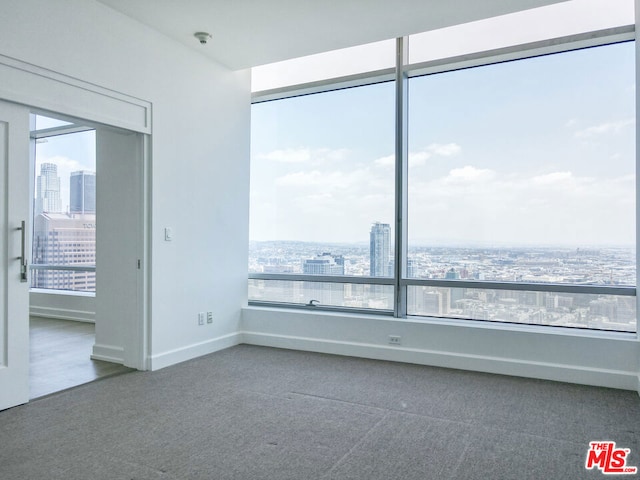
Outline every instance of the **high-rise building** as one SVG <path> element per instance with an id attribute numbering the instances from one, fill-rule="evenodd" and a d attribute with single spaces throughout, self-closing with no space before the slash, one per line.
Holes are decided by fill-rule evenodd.
<path id="1" fill-rule="evenodd" d="M 304 304 L 311 300 L 315 300 L 322 305 L 329 305 L 340 306 L 344 305 L 345 294 L 344 291 L 344 284 L 322 282 L 318 283 L 312 282 L 304 282 Z M 341 254 L 335 256 L 330 253 L 326 252 L 310 259 L 306 259 L 303 263 L 303 273 L 309 275 L 345 275 L 344 258 Z"/>
<path id="2" fill-rule="evenodd" d="M 96 172 L 82 171 L 71 172 L 70 179 L 70 213 L 76 214 L 96 213 Z"/>
<path id="3" fill-rule="evenodd" d="M 62 211 L 60 192 L 60 179 L 57 173 L 57 165 L 50 163 L 43 163 L 40 168 L 40 174 L 37 178 L 36 187 L 36 199 L 35 203 L 36 215 L 44 212 L 49 213 L 58 213 Z"/>
<path id="4" fill-rule="evenodd" d="M 344 256 L 334 256 L 329 253 L 323 253 L 311 259 L 306 259 L 303 264 L 303 273 L 310 275 L 344 275 Z"/>
<path id="5" fill-rule="evenodd" d="M 390 225 L 384 223 L 376 222 L 371 226 L 370 237 L 370 276 L 375 277 L 390 276 L 392 272 L 390 271 L 391 265 L 391 247 L 390 240 L 391 232 Z"/>
<path id="6" fill-rule="evenodd" d="M 94 214 L 74 215 L 59 213 L 42 213 L 35 218 L 34 227 L 33 258 L 33 265 L 39 265 L 89 267 L 94 267 L 96 260 L 95 256 L 96 252 L 95 244 L 96 218 Z M 35 269 L 32 278 L 32 287 L 37 288 L 70 290 L 95 291 L 95 271 L 77 270 L 53 270 Z"/>
<path id="7" fill-rule="evenodd" d="M 416 278 L 417 276 L 417 265 L 415 260 L 409 259 L 407 261 L 407 269 L 406 276 L 409 278 Z"/>

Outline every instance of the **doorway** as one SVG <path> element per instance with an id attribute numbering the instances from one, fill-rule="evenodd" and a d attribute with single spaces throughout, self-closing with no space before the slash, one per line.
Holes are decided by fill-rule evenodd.
<path id="1" fill-rule="evenodd" d="M 149 182 L 147 178 L 150 164 L 151 102 L 53 71 L 39 68 L 16 59 L 0 59 L 5 81 L 0 86 L 0 185 L 5 193 L 0 198 L 0 262 L 3 272 L 0 278 L 0 410 L 29 401 L 29 268 L 35 188 L 33 183 L 35 172 L 29 172 L 30 144 L 30 114 L 34 113 L 95 129 L 96 149 L 96 171 L 102 173 L 96 177 L 96 210 L 104 213 L 96 229 L 96 289 L 101 293 L 95 299 L 95 339 L 91 358 L 146 371 L 148 363 L 148 326 L 149 272 L 147 267 L 149 226 Z"/>
<path id="2" fill-rule="evenodd" d="M 91 358 L 96 341 L 96 226 L 98 222 L 96 203 L 96 128 L 80 120 L 48 114 L 32 114 L 30 121 L 33 205 L 32 213 L 29 320 L 30 352 L 29 382 L 31 400 L 104 377 L 127 372 L 132 370 L 117 363 Z"/>

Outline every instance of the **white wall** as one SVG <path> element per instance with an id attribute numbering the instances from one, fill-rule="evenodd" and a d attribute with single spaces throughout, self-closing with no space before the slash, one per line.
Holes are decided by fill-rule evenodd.
<path id="1" fill-rule="evenodd" d="M 151 174 L 150 303 L 150 367 L 156 368 L 225 346 L 236 339 L 242 305 L 246 303 L 249 181 L 250 76 L 248 71 L 232 72 L 138 23 L 92 0 L 3 0 L 0 21 L 0 54 L 152 102 Z M 198 326 L 197 316 L 198 311 L 213 311 L 214 324 Z M 164 242 L 163 227 L 173 227 L 175 237 L 172 242 Z"/>
<path id="2" fill-rule="evenodd" d="M 243 309 L 242 341 L 252 344 L 413 363 L 553 380 L 633 390 L 638 390 L 638 368 L 640 353 L 638 342 L 634 334 L 597 332 L 518 325 L 504 325 L 482 322 L 437 320 L 423 321 L 402 320 L 382 316 L 341 314 L 254 307 Z M 402 336 L 402 346 L 388 345 L 388 335 Z"/>
<path id="3" fill-rule="evenodd" d="M 29 315 L 50 318 L 70 320 L 95 323 L 95 294 L 86 292 L 69 292 L 50 290 L 32 290 L 29 295 Z"/>

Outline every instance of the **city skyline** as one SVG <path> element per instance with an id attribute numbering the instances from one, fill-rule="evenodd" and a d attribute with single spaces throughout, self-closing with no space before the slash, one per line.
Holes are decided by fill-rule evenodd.
<path id="1" fill-rule="evenodd" d="M 62 184 L 61 179 L 57 172 L 57 163 L 41 162 L 40 167 L 40 174 L 36 176 L 35 201 L 35 214 L 46 213 L 65 213 L 62 208 Z M 71 172 L 69 178 L 69 188 L 65 189 L 68 194 L 68 213 L 95 213 L 95 191 L 96 185 L 95 180 L 96 174 L 92 171 L 81 170 Z"/>
<path id="2" fill-rule="evenodd" d="M 476 281 L 478 286 L 472 287 L 407 285 L 407 315 L 622 331 L 636 332 L 635 297 L 605 294 L 565 293 L 554 291 L 537 291 L 496 289 L 486 282 L 548 284 L 631 286 L 636 284 L 635 249 L 625 248 L 598 249 L 542 248 L 432 247 L 410 247 L 407 257 L 407 279 L 439 279 Z M 332 244 L 316 242 L 254 242 L 250 242 L 249 273 L 273 273 L 364 277 L 373 276 L 369 264 L 375 253 L 368 244 Z M 313 299 L 320 306 L 392 311 L 394 307 L 394 290 L 392 286 L 291 280 L 285 278 L 249 279 L 249 300 L 306 305 Z M 336 269 L 338 257 L 341 268 Z"/>
<path id="3" fill-rule="evenodd" d="M 57 173 L 61 180 L 60 186 L 61 212 L 66 212 L 70 207 L 70 177 L 72 172 L 79 171 L 96 172 L 95 130 L 59 135 L 40 139 L 36 142 L 35 155 L 35 171 L 36 179 L 41 169 L 41 165 L 47 163 L 56 164 Z M 37 116 L 36 128 L 46 128 L 50 125 L 45 121 L 47 117 Z M 33 195 L 37 196 L 37 184 Z"/>
<path id="4" fill-rule="evenodd" d="M 450 278 L 495 281 L 520 281 L 538 283 L 606 284 L 636 285 L 635 248 L 614 247 L 585 249 L 561 247 L 454 247 L 448 246 L 421 246 L 409 248 L 407 256 L 409 278 Z M 249 261 L 249 273 L 297 273 L 357 276 L 381 276 L 372 274 L 370 265 L 372 254 L 369 244 L 335 244 L 312 242 L 250 242 Z M 328 269 L 322 272 L 304 268 L 310 259 L 340 259 L 341 271 L 332 273 Z M 458 276 L 447 276 L 453 269 Z"/>

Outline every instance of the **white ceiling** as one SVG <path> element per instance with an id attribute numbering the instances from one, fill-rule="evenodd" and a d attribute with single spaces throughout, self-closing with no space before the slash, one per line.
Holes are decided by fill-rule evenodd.
<path id="1" fill-rule="evenodd" d="M 331 50 L 383 40 L 559 2 L 564 0 L 98 0 L 104 4 L 127 15 L 233 69 L 240 69 Z M 197 31 L 206 31 L 214 36 L 204 47 L 192 35 Z"/>

